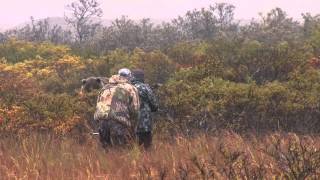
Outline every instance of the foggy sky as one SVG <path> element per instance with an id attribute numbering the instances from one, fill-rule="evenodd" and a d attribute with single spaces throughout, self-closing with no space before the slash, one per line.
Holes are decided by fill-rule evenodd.
<path id="1" fill-rule="evenodd" d="M 218 2 L 225 2 L 230 3 L 236 6 L 235 15 L 236 19 L 246 19 L 257 18 L 259 12 L 265 13 L 272 9 L 272 8 L 279 7 L 283 9 L 292 17 L 296 19 L 301 19 L 301 13 L 309 12 L 313 14 L 320 14 L 320 0 L 226 0 L 222 1 L 204 0 L 100 0 L 101 6 L 104 12 L 103 18 L 108 19 L 113 19 L 122 15 L 126 15 L 133 19 L 140 19 L 144 17 L 155 19 L 171 19 L 176 17 L 179 15 L 184 15 L 187 10 L 191 10 L 195 8 L 207 7 L 211 4 Z M 74 1 L 75 0 L 0 0 L 0 29 L 11 27 L 25 22 L 29 20 L 31 15 L 36 19 L 39 19 L 49 17 L 63 17 L 66 5 Z"/>

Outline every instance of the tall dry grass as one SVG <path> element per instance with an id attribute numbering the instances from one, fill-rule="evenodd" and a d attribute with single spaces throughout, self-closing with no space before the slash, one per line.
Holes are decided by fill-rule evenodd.
<path id="1" fill-rule="evenodd" d="M 218 135 L 210 136 L 201 135 L 193 138 L 176 137 L 172 139 L 166 139 L 156 138 L 152 150 L 147 152 L 135 145 L 123 148 L 102 149 L 94 138 L 82 144 L 71 138 L 66 138 L 49 135 L 35 135 L 27 137 L 20 137 L 8 136 L 0 138 L 0 179 L 320 179 L 320 137 L 300 136 L 293 134 L 272 134 L 258 137 L 253 134 L 244 136 L 229 132 L 222 132 Z"/>

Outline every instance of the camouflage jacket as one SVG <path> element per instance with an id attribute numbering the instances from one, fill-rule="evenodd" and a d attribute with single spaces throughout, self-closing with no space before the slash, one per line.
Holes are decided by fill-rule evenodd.
<path id="1" fill-rule="evenodd" d="M 129 127 L 135 127 L 139 116 L 140 103 L 138 91 L 135 86 L 129 83 L 127 79 L 117 75 L 113 75 L 109 80 L 109 83 L 102 88 L 98 97 L 97 102 L 96 110 L 94 115 L 94 119 L 99 121 L 100 120 L 106 120 L 111 119 L 119 122 Z"/>
<path id="2" fill-rule="evenodd" d="M 138 89 L 140 100 L 140 114 L 138 122 L 136 131 L 139 132 L 148 132 L 152 131 L 153 123 L 151 112 L 154 112 L 158 110 L 158 104 L 157 99 L 149 85 L 146 84 L 138 81 L 132 81 L 132 84 Z"/>

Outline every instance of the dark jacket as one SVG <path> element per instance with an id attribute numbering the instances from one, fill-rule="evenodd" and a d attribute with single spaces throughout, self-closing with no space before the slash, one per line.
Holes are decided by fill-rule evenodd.
<path id="1" fill-rule="evenodd" d="M 151 112 L 154 112 L 158 110 L 158 102 L 156 97 L 149 85 L 139 81 L 135 80 L 131 82 L 137 89 L 139 94 L 140 102 L 140 114 L 137 126 L 137 132 L 150 132 L 152 131 L 153 123 Z"/>

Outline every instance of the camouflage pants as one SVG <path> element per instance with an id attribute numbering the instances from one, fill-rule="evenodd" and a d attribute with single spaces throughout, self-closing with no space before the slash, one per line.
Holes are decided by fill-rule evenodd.
<path id="1" fill-rule="evenodd" d="M 99 129 L 100 141 L 101 142 L 103 147 L 114 146 L 114 145 L 118 146 L 122 146 L 127 144 L 133 140 L 133 134 L 128 127 L 114 120 L 110 119 L 109 119 L 101 122 Z"/>

